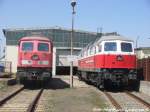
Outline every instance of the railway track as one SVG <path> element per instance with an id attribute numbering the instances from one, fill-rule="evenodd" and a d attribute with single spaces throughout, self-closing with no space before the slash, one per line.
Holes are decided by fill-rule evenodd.
<path id="1" fill-rule="evenodd" d="M 118 102 L 114 99 L 110 93 L 106 92 L 104 92 L 104 93 L 110 101 L 117 111 L 118 110 L 122 110 L 122 108 Z"/>
<path id="2" fill-rule="evenodd" d="M 150 103 L 147 102 L 141 98 L 137 96 L 136 95 L 129 92 L 126 92 L 127 95 L 135 99 L 144 105 L 150 110 Z"/>
<path id="3" fill-rule="evenodd" d="M 28 90 L 23 87 L 12 94 L 8 96 L 0 101 L 0 112 L 34 112 L 36 108 L 38 101 L 39 100 L 42 93 L 44 89 L 42 88 L 43 89 L 33 90 Z"/>
<path id="4" fill-rule="evenodd" d="M 110 101 L 117 111 L 121 112 L 130 111 L 137 112 L 135 111 L 145 112 L 149 112 L 150 110 L 150 104 L 141 98 L 140 98 L 137 96 L 129 92 L 115 92 L 117 93 L 109 92 L 104 92 L 105 96 L 107 96 Z"/>
<path id="5" fill-rule="evenodd" d="M 1 100 L 0 101 L 0 107 L 9 100 L 13 97 L 18 94 L 25 89 L 23 88 L 25 87 L 22 87 L 20 88 L 11 94 Z"/>

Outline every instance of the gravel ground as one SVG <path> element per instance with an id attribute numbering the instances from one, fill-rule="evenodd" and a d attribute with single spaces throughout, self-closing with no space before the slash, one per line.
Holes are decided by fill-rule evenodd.
<path id="1" fill-rule="evenodd" d="M 95 91 L 88 85 L 83 82 L 79 81 L 76 79 L 74 79 L 74 88 L 69 88 L 68 82 L 69 77 L 63 76 L 61 78 L 57 77 L 53 78 L 53 79 L 49 85 L 49 86 L 44 92 L 38 104 L 37 110 L 35 111 L 40 112 L 78 112 L 95 112 L 94 109 L 100 109 L 107 108 L 108 106 L 104 99 L 102 95 Z"/>
<path id="2" fill-rule="evenodd" d="M 0 100 L 7 96 L 8 95 L 12 93 L 22 87 L 23 86 L 19 85 L 8 86 L 3 83 L 0 82 Z"/>
<path id="3" fill-rule="evenodd" d="M 117 101 L 121 107 L 125 110 L 136 110 L 141 112 L 145 112 L 146 111 L 147 112 L 148 108 L 147 110 L 147 107 L 146 107 L 142 104 L 137 101 L 135 101 L 137 100 L 129 96 L 124 93 L 120 92 L 112 93 L 114 92 L 109 92 L 116 101 L 117 99 Z"/>
<path id="4" fill-rule="evenodd" d="M 27 89 L 25 89 L 18 94 L 8 101 L 0 108 L 0 112 L 26 112 L 26 111 L 28 107 L 31 103 L 37 94 L 40 90 L 40 89 L 31 90 Z"/>
<path id="5" fill-rule="evenodd" d="M 8 79 L 3 78 L 1 79 L 0 80 L 0 100 L 6 96 L 10 94 L 15 91 L 21 87 L 23 86 L 19 85 L 15 85 L 9 86 L 7 85 L 7 81 Z"/>
<path id="6" fill-rule="evenodd" d="M 146 94 L 139 92 L 133 92 L 133 94 L 144 100 L 149 103 L 150 103 L 150 96 Z"/>

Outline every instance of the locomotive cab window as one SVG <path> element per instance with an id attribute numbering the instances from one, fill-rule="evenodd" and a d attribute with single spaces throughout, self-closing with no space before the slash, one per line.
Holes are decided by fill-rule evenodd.
<path id="1" fill-rule="evenodd" d="M 117 51 L 117 43 L 115 42 L 105 42 L 104 49 L 104 51 Z"/>
<path id="2" fill-rule="evenodd" d="M 49 51 L 49 44 L 45 43 L 39 43 L 38 46 L 38 51 Z"/>
<path id="3" fill-rule="evenodd" d="M 22 44 L 22 51 L 32 51 L 33 49 L 33 43 L 31 42 L 25 42 L 23 43 Z"/>
<path id="4" fill-rule="evenodd" d="M 121 51 L 124 52 L 132 52 L 132 44 L 130 43 L 121 43 Z"/>

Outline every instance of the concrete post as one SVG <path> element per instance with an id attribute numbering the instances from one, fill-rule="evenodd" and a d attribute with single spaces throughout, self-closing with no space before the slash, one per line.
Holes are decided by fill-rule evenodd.
<path id="1" fill-rule="evenodd" d="M 56 74 L 56 47 L 53 47 L 53 57 L 52 70 L 52 75 L 55 76 Z"/>

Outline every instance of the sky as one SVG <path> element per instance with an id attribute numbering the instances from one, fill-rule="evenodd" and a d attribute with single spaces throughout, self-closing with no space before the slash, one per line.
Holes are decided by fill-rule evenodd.
<path id="1" fill-rule="evenodd" d="M 102 28 L 102 32 L 117 32 L 122 35 L 135 41 L 139 35 L 138 42 L 138 47 L 150 47 L 150 0 L 77 0 L 77 4 L 75 8 L 76 12 L 75 19 L 75 29 L 84 30 L 86 31 L 97 32 L 97 29 Z M 0 38 L 4 38 L 4 36 L 2 32 L 2 29 L 7 28 L 29 28 L 34 27 L 32 28 L 41 27 L 51 27 L 58 26 L 67 28 L 71 28 L 71 20 L 72 8 L 70 4 L 72 0 L 0 0 Z"/>

